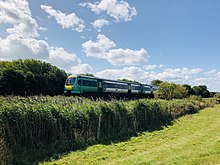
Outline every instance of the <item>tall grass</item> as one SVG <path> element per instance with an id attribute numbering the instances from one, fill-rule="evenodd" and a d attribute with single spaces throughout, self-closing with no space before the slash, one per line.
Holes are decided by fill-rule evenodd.
<path id="1" fill-rule="evenodd" d="M 169 101 L 159 100 L 150 100 L 144 99 L 132 101 L 119 101 L 115 100 L 109 101 L 93 101 L 88 99 L 75 97 L 65 97 L 61 96 L 53 97 L 46 96 L 20 97 L 12 97 L 0 97 L 0 164 L 10 164 L 8 163 L 19 164 L 30 163 L 54 154 L 69 151 L 88 146 L 93 144 L 120 137 L 129 136 L 139 131 L 149 130 L 166 124 L 174 119 L 186 114 L 198 112 L 198 110 L 216 104 L 213 100 L 196 99 L 176 100 Z"/>

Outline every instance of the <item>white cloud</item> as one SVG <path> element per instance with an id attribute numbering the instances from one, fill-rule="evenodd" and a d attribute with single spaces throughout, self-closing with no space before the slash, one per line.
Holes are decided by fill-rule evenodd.
<path id="1" fill-rule="evenodd" d="M 137 67 L 133 66 L 129 67 L 126 67 L 122 69 L 107 69 L 99 72 L 95 74 L 95 76 L 108 79 L 120 79 L 124 78 L 128 79 L 135 80 L 142 82 L 143 82 L 145 78 L 145 74 L 147 74 L 143 71 L 145 70 L 143 70 Z"/>
<path id="2" fill-rule="evenodd" d="M 62 48 L 57 48 L 51 47 L 50 50 L 50 54 L 49 61 L 55 65 L 66 70 L 70 70 L 71 67 L 79 64 L 80 63 L 80 59 L 74 54 L 68 53 Z"/>
<path id="3" fill-rule="evenodd" d="M 58 10 L 54 10 L 51 6 L 43 5 L 41 5 L 41 9 L 42 9 L 51 16 L 54 17 L 57 22 L 57 23 L 61 25 L 63 29 L 70 28 L 71 28 L 76 31 L 78 32 L 82 32 L 84 29 L 85 28 L 84 21 L 81 19 L 74 13 L 69 14 L 63 13 L 62 12 Z"/>
<path id="4" fill-rule="evenodd" d="M 7 35 L 6 39 L 1 39 L 0 37 L 0 57 L 6 60 L 18 59 L 19 58 L 25 59 L 26 58 L 41 59 L 45 59 L 49 57 L 49 52 L 48 48 L 49 48 L 47 43 L 43 40 L 37 40 L 33 38 L 26 38 L 19 36 L 16 34 L 12 34 L 8 36 Z"/>
<path id="5" fill-rule="evenodd" d="M 164 65 L 162 64 L 158 65 L 152 64 L 154 65 L 149 65 L 142 67 L 146 70 L 152 70 L 164 67 Z"/>
<path id="6" fill-rule="evenodd" d="M 92 68 L 89 64 L 79 64 L 76 66 L 72 67 L 69 71 L 74 74 L 91 73 L 89 72 L 93 69 Z"/>
<path id="7" fill-rule="evenodd" d="M 112 48 L 116 47 L 116 44 L 104 35 L 99 34 L 97 38 L 96 42 L 90 40 L 82 44 L 82 46 L 87 56 L 92 56 L 94 57 L 108 60 L 111 64 L 116 65 L 130 65 L 146 62 L 148 57 L 149 57 L 146 50 L 143 48 L 139 49 L 141 50 L 121 49 L 123 48 L 115 49 Z"/>
<path id="8" fill-rule="evenodd" d="M 217 70 L 213 70 L 215 69 L 208 71 L 203 74 L 207 75 L 214 75 L 218 73 Z"/>
<path id="9" fill-rule="evenodd" d="M 137 13 L 135 7 L 130 7 L 130 6 L 127 2 L 122 0 L 123 1 L 113 0 L 101 0 L 100 2 L 90 3 L 85 3 L 81 4 L 81 6 L 90 8 L 92 11 L 98 14 L 102 12 L 106 12 L 109 16 L 113 17 L 117 22 L 122 20 L 123 21 L 131 21 L 133 17 L 137 15 Z"/>
<path id="10" fill-rule="evenodd" d="M 110 49 L 116 46 L 115 43 L 108 38 L 103 35 L 99 34 L 97 37 L 97 41 L 95 42 L 94 42 L 90 40 L 82 44 L 82 48 L 83 47 L 85 52 L 87 56 L 92 56 L 94 57 L 106 59 L 107 54 L 106 52 Z"/>
<path id="11" fill-rule="evenodd" d="M 98 19 L 93 22 L 92 23 L 93 27 L 99 31 L 102 31 L 100 29 L 105 25 L 109 25 L 110 23 L 108 20 L 104 19 Z"/>
<path id="12" fill-rule="evenodd" d="M 29 8 L 28 3 L 26 0 L 8 0 L 6 1 L 0 1 L 0 23 L 6 23 L 13 24 L 13 27 L 8 29 L 7 28 L 7 33 L 11 34 L 15 34 L 26 37 L 35 37 L 39 36 L 38 32 L 37 30 L 38 26 L 36 22 L 31 16 L 31 12 Z"/>
<path id="13" fill-rule="evenodd" d="M 50 62 L 54 65 L 59 67 L 74 74 L 83 73 L 87 73 L 91 71 L 92 69 L 90 65 L 86 64 L 82 64 L 80 59 L 74 54 L 69 53 L 64 50 L 63 48 L 59 48 L 51 47 L 50 49 L 50 53 L 49 62 Z"/>
<path id="14" fill-rule="evenodd" d="M 27 58 L 29 57 L 37 59 L 44 59 L 49 57 L 48 43 L 44 42 L 46 41 L 34 39 L 39 36 L 38 32 L 38 28 L 39 28 L 36 21 L 32 18 L 31 13 L 29 6 L 28 1 L 24 0 L 9 0 L 7 1 L 0 1 L 0 23 L 7 23 L 12 25 L 12 27 L 7 29 L 6 30 L 6 31 L 8 35 L 4 38 L 0 38 L 0 58 L 7 60 L 22 58 Z"/>
<path id="15" fill-rule="evenodd" d="M 22 59 L 30 58 L 33 59 L 40 59 L 51 63 L 67 71 L 73 71 L 74 66 L 77 73 L 78 69 L 81 73 L 88 72 L 92 69 L 88 64 L 82 64 L 80 59 L 74 54 L 68 53 L 62 48 L 56 48 L 49 46 L 47 42 L 43 40 L 38 40 L 37 38 L 39 35 L 38 31 L 45 31 L 46 28 L 39 27 L 35 19 L 32 18 L 31 13 L 29 6 L 28 1 L 24 0 L 9 0 L 5 1 L 0 1 L 0 23 L 6 23 L 11 25 L 12 27 L 6 29 L 7 34 L 5 38 L 0 38 L 0 60 L 13 60 L 21 58 Z"/>
<path id="16" fill-rule="evenodd" d="M 148 55 L 146 50 L 142 48 L 143 49 L 138 50 L 124 49 L 118 48 L 120 49 L 111 49 L 108 53 L 108 58 L 109 62 L 110 62 L 114 65 L 132 65 L 140 63 L 146 62 L 147 60 Z"/>

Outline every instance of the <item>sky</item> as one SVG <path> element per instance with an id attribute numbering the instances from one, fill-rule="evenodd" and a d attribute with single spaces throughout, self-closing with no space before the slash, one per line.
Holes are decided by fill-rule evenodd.
<path id="1" fill-rule="evenodd" d="M 173 82 L 179 84 L 188 84 L 192 86 L 201 85 L 206 85 L 210 91 L 220 92 L 220 9 L 220 0 L 144 0 L 140 1 L 128 0 L 70 0 L 66 1 L 58 0 L 0 0 L 0 60 L 8 60 L 25 59 L 29 58 L 42 60 L 60 68 L 71 74 L 90 73 L 98 77 L 110 79 L 118 79 L 125 78 L 145 83 L 149 83 L 153 80 L 158 79 L 164 81 Z"/>

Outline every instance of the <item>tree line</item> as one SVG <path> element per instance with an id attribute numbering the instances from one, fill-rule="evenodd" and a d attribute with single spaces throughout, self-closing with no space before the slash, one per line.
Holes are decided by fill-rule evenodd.
<path id="1" fill-rule="evenodd" d="M 39 60 L 29 59 L 23 60 L 19 59 L 14 61 L 0 61 L 0 95 L 19 95 L 23 96 L 36 95 L 58 95 L 63 94 L 64 87 L 66 78 L 68 74 L 64 71 L 50 64 Z M 173 83 L 164 82 L 160 80 L 152 80 L 151 85 L 159 87 L 158 88 L 155 93 L 155 97 L 164 99 L 183 98 L 188 97 L 192 95 L 195 95 L 203 97 L 212 97 L 215 93 L 209 91 L 205 85 L 201 85 L 192 87 L 189 85 L 180 85 Z M 122 79 L 122 81 L 130 81 L 132 80 Z M 84 74 L 86 75 L 93 76 L 92 74 Z M 137 83 L 139 82 L 133 81 Z"/>
<path id="2" fill-rule="evenodd" d="M 18 59 L 20 60 L 10 61 L 0 61 L 0 95 L 19 95 L 23 96 L 34 95 L 52 95 L 50 96 L 56 95 L 63 94 L 64 85 L 66 80 L 67 74 L 66 72 L 48 63 L 38 60 L 28 59 L 24 60 Z"/>
<path id="3" fill-rule="evenodd" d="M 212 97 L 215 95 L 217 94 L 213 92 L 211 92 L 208 90 L 206 85 L 202 85 L 196 86 L 191 87 L 190 85 L 186 84 L 182 85 L 176 84 L 172 82 L 171 83 L 167 82 L 164 82 L 160 80 L 153 80 L 150 85 L 157 86 L 158 88 L 155 93 L 155 97 L 158 98 L 170 100 L 170 99 L 179 98 L 185 98 L 194 95 L 205 98 Z"/>

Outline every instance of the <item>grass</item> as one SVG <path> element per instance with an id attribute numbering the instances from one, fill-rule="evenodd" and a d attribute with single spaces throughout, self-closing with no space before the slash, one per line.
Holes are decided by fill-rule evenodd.
<path id="1" fill-rule="evenodd" d="M 165 127 L 161 130 L 150 132 L 145 132 L 136 137 L 134 137 L 126 141 L 116 143 L 112 143 L 108 145 L 100 144 L 89 147 L 84 150 L 78 150 L 62 156 L 57 160 L 51 160 L 51 162 L 44 162 L 41 164 L 52 164 L 54 165 L 63 164 L 127 164 L 184 164 L 188 165 L 193 164 L 220 164 L 220 105 L 218 105 L 213 108 L 207 108 L 195 114 L 182 117 L 177 120 L 175 120 L 171 126 Z"/>

